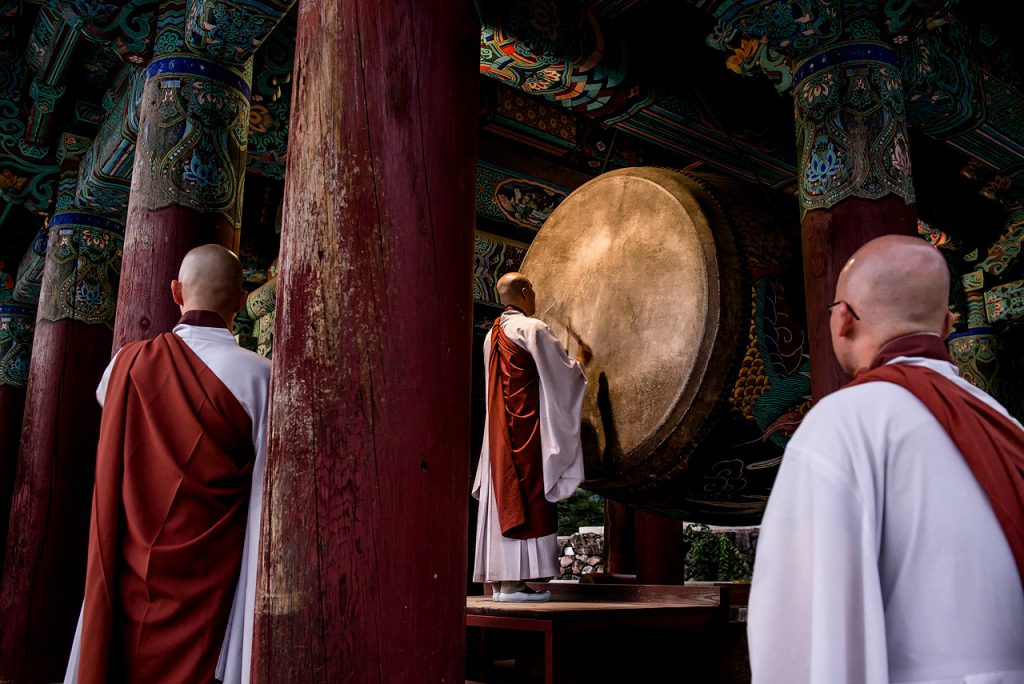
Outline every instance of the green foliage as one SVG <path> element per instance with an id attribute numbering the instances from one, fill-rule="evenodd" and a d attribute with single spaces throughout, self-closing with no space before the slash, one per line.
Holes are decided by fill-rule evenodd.
<path id="1" fill-rule="evenodd" d="M 578 489 L 569 498 L 559 503 L 558 508 L 558 535 L 567 536 L 576 533 L 580 527 L 589 526 L 602 526 L 604 522 L 604 500 L 601 496 L 583 489 Z"/>
<path id="2" fill-rule="evenodd" d="M 713 532 L 707 525 L 695 524 L 686 527 L 683 532 L 684 544 L 687 549 L 685 574 L 687 580 L 702 581 L 721 581 L 750 580 L 752 572 L 750 565 L 730 538 L 725 534 Z"/>

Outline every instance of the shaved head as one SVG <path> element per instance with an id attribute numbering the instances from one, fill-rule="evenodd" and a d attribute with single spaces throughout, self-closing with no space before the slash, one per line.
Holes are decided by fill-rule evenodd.
<path id="1" fill-rule="evenodd" d="M 881 347 L 893 339 L 914 333 L 927 332 L 946 337 L 952 318 L 948 308 L 950 285 L 949 271 L 945 260 L 938 250 L 920 238 L 906 236 L 888 235 L 874 239 L 863 246 L 848 260 L 838 278 L 835 300 L 843 303 L 832 316 L 832 338 L 837 357 L 846 370 L 851 373 L 871 360 Z"/>
<path id="2" fill-rule="evenodd" d="M 177 280 L 172 281 L 172 294 L 183 312 L 191 310 L 208 310 L 220 314 L 228 324 L 244 302 L 246 293 L 243 288 L 243 270 L 238 257 L 226 248 L 213 243 L 194 248 L 186 254 L 180 266 Z"/>
<path id="3" fill-rule="evenodd" d="M 535 313 L 535 294 L 531 282 L 520 272 L 509 272 L 499 278 L 496 287 L 501 303 L 507 306 L 511 305 L 520 308 L 528 315 Z"/>

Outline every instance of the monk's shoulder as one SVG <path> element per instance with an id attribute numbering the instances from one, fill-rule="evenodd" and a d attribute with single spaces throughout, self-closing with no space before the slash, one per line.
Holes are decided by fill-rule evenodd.
<path id="1" fill-rule="evenodd" d="M 124 363 L 129 363 L 137 357 L 142 352 L 154 346 L 154 339 L 149 339 L 145 340 L 138 340 L 127 342 L 114 353 L 110 363 L 111 368 Z"/>
<path id="2" fill-rule="evenodd" d="M 236 347 L 231 350 L 232 358 L 232 362 L 241 365 L 248 371 L 255 375 L 269 379 L 272 365 L 271 360 L 250 350 L 240 347 Z"/>
<path id="3" fill-rule="evenodd" d="M 244 376 L 265 384 L 269 382 L 271 367 L 270 360 L 252 351 L 239 346 L 234 339 L 225 335 L 212 339 L 195 337 L 187 332 L 183 335 L 175 332 L 165 334 L 175 336 L 208 364 L 221 368 L 235 376 Z"/>
<path id="4" fill-rule="evenodd" d="M 908 424 L 918 424 L 930 421 L 930 415 L 909 391 L 891 382 L 877 381 L 842 388 L 828 395 L 817 402 L 803 419 L 791 442 L 798 446 L 807 443 L 820 445 L 829 444 L 836 450 L 847 450 L 864 439 L 883 444 L 895 434 L 904 432 Z"/>
<path id="5" fill-rule="evenodd" d="M 540 319 L 523 315 L 513 316 L 508 318 L 508 326 L 513 327 L 525 335 L 532 337 L 543 331 L 549 331 L 549 326 Z"/>

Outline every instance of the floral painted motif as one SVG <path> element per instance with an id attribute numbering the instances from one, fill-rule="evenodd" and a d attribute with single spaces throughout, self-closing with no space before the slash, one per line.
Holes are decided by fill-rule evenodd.
<path id="1" fill-rule="evenodd" d="M 475 235 L 475 245 L 473 275 L 473 293 L 474 301 L 500 306 L 500 302 L 495 286 L 501 275 L 519 269 L 525 256 L 527 248 L 527 244 L 478 231 Z"/>
<path id="2" fill-rule="evenodd" d="M 35 324 L 35 312 L 33 308 L 10 304 L 0 304 L 0 386 L 10 386 L 23 388 L 27 386 L 31 348 Z"/>
<path id="3" fill-rule="evenodd" d="M 248 2 L 229 2 L 222 0 L 189 0 L 185 34 L 189 49 L 196 54 L 207 56 L 226 63 L 241 64 L 248 60 L 290 9 L 296 0 L 266 0 L 260 3 Z"/>
<path id="4" fill-rule="evenodd" d="M 1024 280 L 1019 280 L 993 287 L 984 293 L 987 319 L 993 323 L 1017 321 L 1024 319 Z"/>
<path id="5" fill-rule="evenodd" d="M 0 386 L 4 385 L 22 388 L 27 385 L 31 346 L 35 321 L 35 307 L 21 305 L 16 302 L 13 295 L 15 279 L 4 263 L 0 261 Z"/>
<path id="6" fill-rule="evenodd" d="M 244 177 L 249 119 L 249 87 L 251 72 L 237 73 L 198 59 L 169 57 L 154 62 L 149 71 L 150 77 L 145 86 L 144 99 L 157 101 L 157 108 L 145 110 L 143 116 L 154 116 L 160 119 L 150 140 L 157 160 L 140 189 L 151 210 L 177 203 L 204 212 L 221 212 L 237 227 L 241 220 L 241 189 Z"/>
<path id="7" fill-rule="evenodd" d="M 480 46 L 480 73 L 531 94 L 540 96 L 576 111 L 601 112 L 612 118 L 649 100 L 650 95 L 646 90 L 628 83 L 628 59 L 617 57 L 625 49 L 615 31 L 599 25 L 592 11 L 581 12 L 577 3 L 545 0 L 528 1 L 502 4 L 496 22 L 482 27 Z"/>
<path id="8" fill-rule="evenodd" d="M 501 181 L 494 188 L 494 201 L 506 219 L 518 225 L 535 230 L 539 229 L 557 206 L 566 196 L 565 192 L 537 182 L 514 178 Z"/>
<path id="9" fill-rule="evenodd" d="M 806 171 L 805 180 L 809 187 L 814 188 L 832 183 L 836 177 L 845 172 L 845 165 L 833 142 L 823 134 L 818 136 L 812 148 L 811 155 Z"/>
<path id="10" fill-rule="evenodd" d="M 86 323 L 113 326 L 123 247 L 123 224 L 97 215 L 77 212 L 56 213 L 51 222 L 39 315 L 43 319 L 53 321 L 69 319 Z"/>
<path id="11" fill-rule="evenodd" d="M 880 42 L 846 43 L 811 57 L 797 68 L 798 82 L 794 90 L 800 175 L 799 186 L 802 211 L 831 207 L 849 197 L 877 199 L 894 193 L 911 205 L 914 201 L 902 92 L 895 54 Z"/>
<path id="12" fill-rule="evenodd" d="M 839 0 L 739 0 L 730 2 L 716 2 L 713 9 L 708 7 L 719 21 L 730 30 L 746 38 L 754 39 L 772 49 L 796 52 L 816 49 L 840 37 L 843 25 Z"/>
<path id="13" fill-rule="evenodd" d="M 37 234 L 30 248 L 26 253 L 19 265 L 12 293 L 14 302 L 28 306 L 35 307 L 39 300 L 49 234 L 48 227 L 44 226 Z"/>
<path id="14" fill-rule="evenodd" d="M 253 84 L 253 55 L 294 4 L 294 0 L 270 0 L 261 3 L 229 2 L 218 0 L 190 0 L 161 6 L 154 61 L 147 67 L 141 110 L 145 121 L 139 123 L 152 133 L 146 139 L 144 174 L 133 180 L 133 190 L 148 211 L 180 204 L 204 213 L 220 213 L 236 228 L 240 226 L 242 189 L 249 160 L 250 130 L 255 134 L 253 163 L 257 171 L 277 178 L 283 175 L 287 135 L 286 118 L 287 102 L 267 101 L 261 90 L 259 107 L 250 113 Z M 287 75 L 275 71 L 270 76 L 276 90 Z M 276 45 L 265 53 L 277 59 L 282 50 Z M 261 61 L 261 71 L 267 71 L 267 59 Z"/>
<path id="15" fill-rule="evenodd" d="M 145 83 L 145 70 L 129 65 L 125 65 L 107 95 L 107 114 L 99 128 L 95 141 L 85 152 L 78 177 L 74 203 L 78 208 L 118 218 L 124 217 L 127 208 L 138 133 L 138 113 Z"/>
<path id="16" fill-rule="evenodd" d="M 908 119 L 914 127 L 940 139 L 947 138 L 976 126 L 985 115 L 978 63 L 967 57 L 973 52 L 966 28 L 960 21 L 952 18 L 933 29 L 923 27 L 899 46 Z"/>
<path id="17" fill-rule="evenodd" d="M 991 327 L 971 328 L 961 333 L 954 333 L 947 339 L 947 345 L 951 358 L 960 369 L 961 377 L 994 396 L 998 400 L 1014 415 L 1020 415 L 1021 403 L 1019 388 L 1008 382 L 1006 367 L 1003 361 L 1003 351 L 1000 339 Z"/>
<path id="18" fill-rule="evenodd" d="M 276 317 L 277 283 L 276 272 L 274 272 L 269 280 L 250 294 L 246 303 L 246 312 L 249 319 L 253 322 L 252 335 L 256 341 L 255 352 L 267 358 L 272 358 L 274 325 Z"/>
<path id="19" fill-rule="evenodd" d="M 216 189 L 224 185 L 229 175 L 221 167 L 215 153 L 209 144 L 203 144 L 194 148 L 188 163 L 183 167 L 182 178 L 194 184 L 195 188 L 194 193 L 197 198 L 206 199 L 214 197 L 216 193 Z"/>
<path id="20" fill-rule="evenodd" d="M 254 333 L 254 322 L 244 307 L 237 313 L 234 319 L 232 332 L 239 345 L 243 348 L 255 352 L 257 351 L 257 339 Z"/>
<path id="21" fill-rule="evenodd" d="M 732 53 L 726 60 L 726 68 L 742 76 L 766 76 L 775 83 L 776 91 L 785 92 L 792 86 L 792 59 L 758 39 L 742 37 L 736 30 L 720 22 L 706 40 L 706 44 L 713 48 Z"/>

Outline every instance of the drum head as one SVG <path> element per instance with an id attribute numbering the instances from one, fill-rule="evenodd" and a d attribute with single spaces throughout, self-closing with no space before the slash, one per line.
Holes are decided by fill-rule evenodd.
<path id="1" fill-rule="evenodd" d="M 665 476 L 668 469 L 685 467 L 685 444 L 692 441 L 714 408 L 725 385 L 725 372 L 712 359 L 717 340 L 721 341 L 723 296 L 734 288 L 722 281 L 734 268 L 722 263 L 715 233 L 723 230 L 699 183 L 682 173 L 658 168 L 631 168 L 605 174 L 576 189 L 548 218 L 529 249 L 522 268 L 537 292 L 537 317 L 546 322 L 572 355 L 581 339 L 592 347 L 593 359 L 588 369 L 588 387 L 583 409 L 583 438 L 588 481 L 625 480 L 642 466 L 648 477 Z M 673 463 L 655 464 L 659 453 Z"/>

